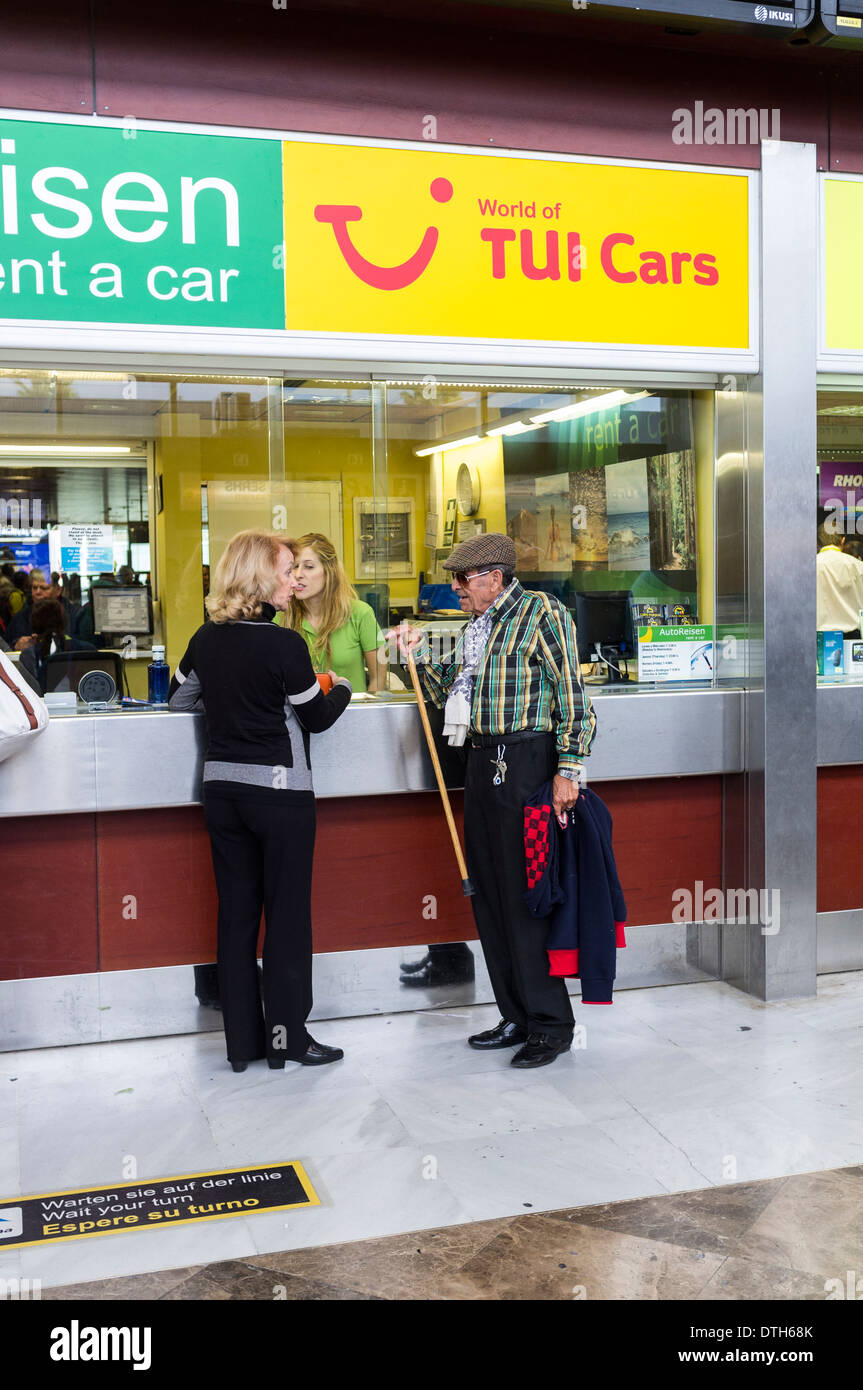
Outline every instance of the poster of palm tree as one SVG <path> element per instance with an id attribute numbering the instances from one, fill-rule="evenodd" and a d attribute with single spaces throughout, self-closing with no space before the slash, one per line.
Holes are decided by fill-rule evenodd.
<path id="1" fill-rule="evenodd" d="M 695 459 L 691 448 L 652 456 L 647 461 L 648 504 L 650 521 L 650 568 L 655 571 L 694 570 L 696 561 L 695 481 Z"/>

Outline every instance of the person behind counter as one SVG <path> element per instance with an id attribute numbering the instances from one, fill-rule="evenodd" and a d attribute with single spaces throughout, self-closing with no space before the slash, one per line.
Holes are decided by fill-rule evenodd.
<path id="1" fill-rule="evenodd" d="M 24 607 L 29 591 L 29 577 L 26 571 L 16 570 L 14 564 L 7 562 L 0 567 L 0 580 L 4 585 L 8 583 L 10 587 L 7 598 L 10 620 Z"/>
<path id="2" fill-rule="evenodd" d="M 361 600 L 350 583 L 332 541 L 319 533 L 309 533 L 296 540 L 295 593 L 287 615 L 289 626 L 303 637 L 307 645 L 316 671 L 323 672 L 330 667 L 349 679 L 354 690 L 375 693 L 386 688 L 386 656 L 382 650 L 385 641 L 372 608 Z"/>
<path id="3" fill-rule="evenodd" d="M 11 600 L 12 594 L 17 591 L 9 578 L 3 575 L 0 579 L 0 635 L 5 633 L 17 610 L 13 610 Z"/>
<path id="4" fill-rule="evenodd" d="M 817 536 L 819 549 L 816 558 L 816 605 L 817 627 L 819 631 L 841 630 L 847 640 L 860 638 L 860 611 L 863 607 L 863 563 L 845 550 L 846 537 L 824 524 L 818 528 Z"/>
<path id="5" fill-rule="evenodd" d="M 44 598 L 33 604 L 31 619 L 32 630 L 30 636 L 19 640 L 20 666 L 29 672 L 37 682 L 43 695 L 47 690 L 48 658 L 56 652 L 85 651 L 91 652 L 97 650 L 91 643 L 67 636 L 65 629 L 66 614 L 61 603 L 57 598 Z"/>
<path id="6" fill-rule="evenodd" d="M 210 618 L 194 634 L 169 686 L 169 709 L 187 711 L 203 708 L 208 733 L 203 775 L 203 799 L 219 900 L 217 965 L 228 1058 L 235 1072 L 245 1071 L 248 1062 L 265 1056 L 271 1068 L 283 1068 L 286 1060 L 317 1066 L 343 1058 L 343 1050 L 315 1042 L 304 1026 L 312 1007 L 311 878 L 315 833 L 315 805 L 309 751 L 309 733 L 328 729 L 350 703 L 351 683 L 332 671 L 333 689 L 325 696 L 316 678 L 307 648 L 299 635 L 272 622 L 277 610 L 286 611 L 292 597 L 294 554 L 283 536 L 249 529 L 232 537 L 219 561 L 206 605 Z M 256 947 L 262 910 L 267 921 L 263 957 L 263 1011 L 258 986 Z"/>
<path id="7" fill-rule="evenodd" d="M 73 605 L 61 594 L 60 587 L 51 580 L 47 580 L 41 570 L 33 569 L 29 576 L 29 596 L 19 611 L 15 614 L 4 635 L 6 639 L 15 650 L 21 651 L 32 644 L 28 640 L 32 635 L 32 618 L 34 606 L 44 599 L 53 599 L 60 603 L 63 609 L 65 631 L 77 635 L 77 621 L 80 611 L 77 605 Z"/>

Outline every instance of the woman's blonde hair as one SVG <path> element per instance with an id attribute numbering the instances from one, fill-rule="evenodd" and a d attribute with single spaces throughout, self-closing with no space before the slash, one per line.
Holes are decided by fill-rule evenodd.
<path id="1" fill-rule="evenodd" d="M 276 568 L 281 548 L 286 548 L 295 556 L 295 542 L 278 533 L 253 530 L 245 530 L 234 535 L 228 543 L 217 565 L 205 605 L 211 620 L 217 624 L 259 617 L 263 602 L 269 602 L 278 582 Z"/>
<path id="2" fill-rule="evenodd" d="M 353 602 L 359 597 L 349 581 L 334 545 L 327 537 L 319 533 L 307 533 L 292 543 L 292 550 L 297 561 L 302 550 L 309 548 L 314 552 L 322 564 L 325 574 L 324 587 L 321 596 L 321 619 L 311 644 L 312 662 L 329 668 L 331 661 L 331 636 L 349 621 Z M 307 612 L 304 602 L 294 595 L 286 615 L 288 626 L 302 633 L 302 624 Z"/>

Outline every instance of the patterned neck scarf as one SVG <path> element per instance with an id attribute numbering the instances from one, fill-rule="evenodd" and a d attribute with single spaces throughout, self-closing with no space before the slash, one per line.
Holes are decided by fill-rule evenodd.
<path id="1" fill-rule="evenodd" d="M 462 650 L 462 664 L 451 688 L 445 707 L 443 732 L 452 746 L 462 746 L 470 726 L 472 700 L 474 681 L 489 639 L 496 609 L 515 582 L 515 579 L 500 594 L 483 614 L 474 617 L 467 626 L 464 635 Z"/>

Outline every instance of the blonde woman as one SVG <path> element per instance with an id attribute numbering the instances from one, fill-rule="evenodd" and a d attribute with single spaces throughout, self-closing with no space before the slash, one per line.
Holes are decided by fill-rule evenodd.
<path id="1" fill-rule="evenodd" d="M 286 1059 L 317 1066 L 341 1059 L 343 1050 L 315 1042 L 304 1026 L 312 1005 L 311 875 L 315 833 L 315 805 L 309 753 L 309 733 L 325 730 L 343 713 L 351 697 L 351 683 L 332 672 L 333 689 L 325 696 L 317 680 L 305 645 L 297 634 L 274 624 L 275 613 L 288 609 L 294 586 L 294 554 L 284 536 L 251 530 L 233 536 L 220 559 L 205 606 L 211 618 L 195 632 L 170 684 L 169 708 L 184 711 L 204 709 L 208 738 L 203 773 L 203 800 L 218 893 L 218 976 L 229 1063 L 240 1073 L 251 1060 L 266 1057 L 270 1067 L 283 1069 Z M 258 988 L 256 948 L 262 909 L 267 923 L 263 955 L 263 1011 Z"/>
<path id="2" fill-rule="evenodd" d="M 305 639 L 316 672 L 323 672 L 331 668 L 349 680 L 354 690 L 375 693 L 386 688 L 386 658 L 382 649 L 385 641 L 372 608 L 359 599 L 346 574 L 332 542 L 320 533 L 308 533 L 295 542 L 294 596 L 286 617 L 290 627 Z"/>

